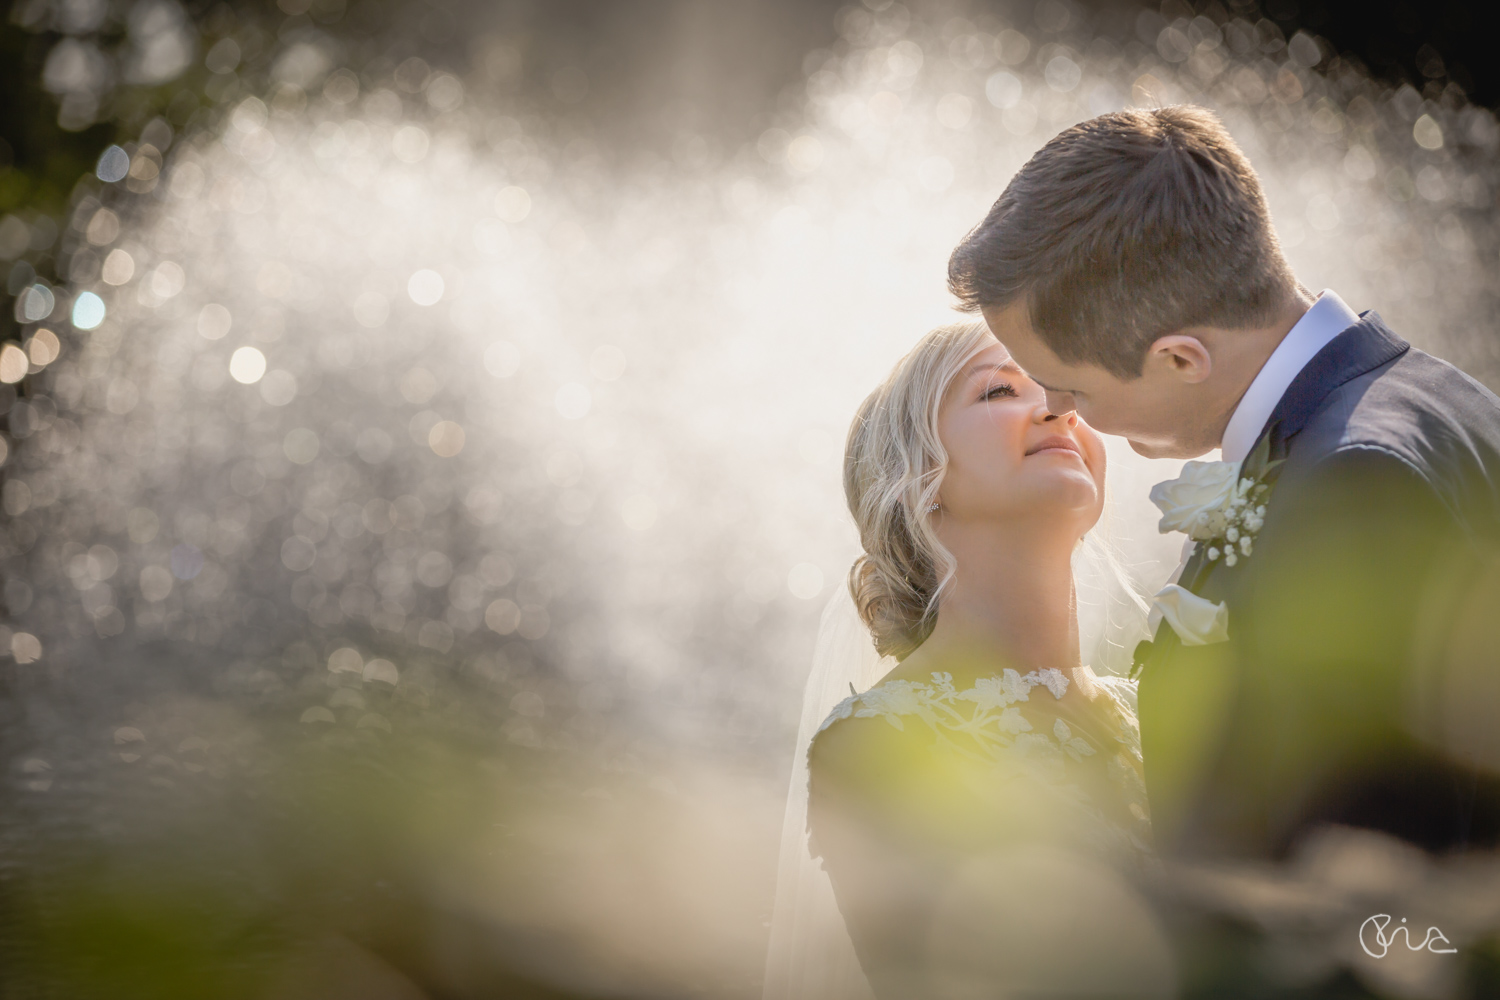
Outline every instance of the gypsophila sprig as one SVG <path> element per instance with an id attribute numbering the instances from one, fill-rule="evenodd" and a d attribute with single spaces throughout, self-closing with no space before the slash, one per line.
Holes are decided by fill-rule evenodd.
<path id="1" fill-rule="evenodd" d="M 1269 461 L 1270 438 L 1267 434 L 1243 463 L 1221 462 L 1188 462 L 1177 479 L 1158 484 L 1151 490 L 1150 499 L 1164 512 L 1158 528 L 1161 532 L 1182 531 L 1206 549 L 1205 556 L 1211 562 L 1223 561 L 1224 565 L 1232 567 L 1252 554 L 1256 536 L 1263 526 L 1271 488 L 1267 476 L 1282 460 Z"/>

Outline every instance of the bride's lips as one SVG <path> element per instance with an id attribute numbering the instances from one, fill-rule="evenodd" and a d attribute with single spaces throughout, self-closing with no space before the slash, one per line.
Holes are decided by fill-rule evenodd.
<path id="1" fill-rule="evenodd" d="M 1026 456 L 1049 453 L 1068 452 L 1083 458 L 1081 449 L 1075 441 L 1067 437 L 1061 436 L 1053 436 L 1042 440 L 1033 446 L 1026 452 Z"/>

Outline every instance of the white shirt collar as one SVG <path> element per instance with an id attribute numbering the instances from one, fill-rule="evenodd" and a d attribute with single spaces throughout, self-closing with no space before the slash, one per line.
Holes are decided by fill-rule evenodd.
<path id="1" fill-rule="evenodd" d="M 1334 291 L 1325 289 L 1272 353 L 1238 404 L 1225 429 L 1221 444 L 1221 457 L 1224 461 L 1241 462 L 1247 457 L 1275 408 L 1295 378 L 1320 350 L 1346 329 L 1359 322 L 1359 317 Z"/>

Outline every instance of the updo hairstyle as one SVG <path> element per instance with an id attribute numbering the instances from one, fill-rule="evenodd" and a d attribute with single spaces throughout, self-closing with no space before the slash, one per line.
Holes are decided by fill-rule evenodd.
<path id="1" fill-rule="evenodd" d="M 975 355 L 995 343 L 984 323 L 970 322 L 941 327 L 926 334 L 861 405 L 848 433 L 844 464 L 844 487 L 848 506 L 858 529 L 864 553 L 852 565 L 847 582 L 854 602 L 880 653 L 902 659 L 924 642 L 936 622 L 939 597 L 953 577 L 955 561 L 934 532 L 929 507 L 936 501 L 948 458 L 938 435 L 938 412 L 946 389 Z"/>

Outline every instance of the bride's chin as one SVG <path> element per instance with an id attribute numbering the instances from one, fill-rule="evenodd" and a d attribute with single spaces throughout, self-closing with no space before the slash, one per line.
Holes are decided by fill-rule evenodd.
<path id="1" fill-rule="evenodd" d="M 1102 499 L 1097 489 L 1079 489 L 1076 494 L 1070 495 L 1065 503 L 1059 505 L 1062 509 L 1062 514 L 1074 527 L 1080 538 L 1095 526 L 1102 513 Z"/>
<path id="2" fill-rule="evenodd" d="M 1050 534 L 1052 526 L 1076 532 L 1080 537 L 1093 527 L 1102 512 L 1102 503 L 1099 491 L 1090 484 L 1053 484 L 1053 488 L 1041 491 L 1033 495 L 1030 503 L 1011 509 L 1011 516 L 1018 515 L 1038 526 L 1046 525 Z"/>
<path id="3" fill-rule="evenodd" d="M 1057 470 L 1049 479 L 1045 492 L 1056 499 L 1053 501 L 1070 508 L 1096 505 L 1100 499 L 1100 487 L 1090 472 L 1082 467 L 1077 469 Z"/>

